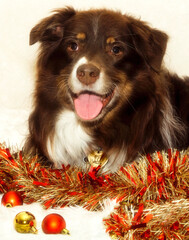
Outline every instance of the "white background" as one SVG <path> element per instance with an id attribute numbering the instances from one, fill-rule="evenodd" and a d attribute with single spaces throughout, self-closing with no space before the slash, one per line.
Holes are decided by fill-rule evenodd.
<path id="1" fill-rule="evenodd" d="M 27 132 L 27 119 L 32 106 L 31 102 L 35 76 L 35 68 L 34 68 L 38 45 L 29 46 L 29 33 L 32 27 L 42 18 L 47 16 L 51 10 L 61 7 L 68 6 L 72 6 L 78 9 L 83 9 L 103 7 L 122 11 L 123 13 L 127 13 L 150 23 L 151 26 L 158 28 L 166 32 L 170 37 L 166 54 L 164 59 L 166 67 L 182 76 L 189 75 L 189 63 L 188 59 L 189 53 L 189 0 L 106 0 L 71 0 L 73 1 L 60 0 L 0 0 L 0 142 L 6 141 L 9 146 L 16 146 L 21 147 Z M 69 237 L 58 236 L 56 239 L 83 239 L 91 240 L 96 239 L 101 240 L 110 238 L 104 231 L 102 223 L 102 217 L 107 215 L 107 210 L 103 213 L 89 213 L 79 208 L 60 210 L 59 212 L 66 214 L 68 225 L 73 234 Z M 12 219 L 16 212 L 22 209 L 31 209 L 31 212 L 36 215 L 38 223 L 48 213 L 43 211 L 39 205 L 33 205 L 10 210 L 0 206 L 0 240 L 13 239 L 41 239 L 39 240 L 55 239 L 53 236 L 46 236 L 40 232 L 38 236 L 28 235 L 25 236 L 17 234 L 13 229 L 12 224 Z"/>

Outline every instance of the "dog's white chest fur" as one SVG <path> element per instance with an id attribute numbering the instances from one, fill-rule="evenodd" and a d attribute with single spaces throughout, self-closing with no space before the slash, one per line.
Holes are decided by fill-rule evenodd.
<path id="1" fill-rule="evenodd" d="M 63 164 L 67 165 L 69 164 L 73 165 L 74 164 L 79 165 L 83 165 L 83 158 L 86 156 L 88 148 L 92 141 L 91 137 L 85 132 L 84 128 L 79 124 L 74 112 L 66 110 L 64 110 L 58 117 L 55 126 L 54 136 L 53 137 L 48 139 L 47 142 L 47 148 L 50 158 L 52 158 L 54 163 L 55 163 L 55 167 L 59 168 Z"/>
<path id="2" fill-rule="evenodd" d="M 61 168 L 62 164 L 67 165 L 75 165 L 79 167 L 86 168 L 86 164 L 83 160 L 89 153 L 91 148 L 95 149 L 95 145 L 92 140 L 92 137 L 88 135 L 82 126 L 80 125 L 74 112 L 65 110 L 61 113 L 60 113 L 55 124 L 55 128 L 54 135 L 48 138 L 47 143 L 47 147 L 48 153 L 56 168 Z M 110 171 L 110 167 L 112 172 L 116 171 L 123 163 L 126 158 L 126 148 L 124 147 L 120 150 L 114 150 L 114 152 L 110 154 L 107 153 L 108 159 L 108 163 L 104 166 L 104 171 Z"/>

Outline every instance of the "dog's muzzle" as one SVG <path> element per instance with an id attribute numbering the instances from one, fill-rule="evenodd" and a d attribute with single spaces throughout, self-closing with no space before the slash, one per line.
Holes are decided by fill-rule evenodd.
<path id="1" fill-rule="evenodd" d="M 79 65 L 76 70 L 76 77 L 78 81 L 82 84 L 83 88 L 83 90 L 78 92 L 79 93 L 72 93 L 72 94 L 75 110 L 77 114 L 80 118 L 81 119 L 85 121 L 92 120 L 96 119 L 101 113 L 104 108 L 105 108 L 112 98 L 114 94 L 114 90 L 104 94 L 99 94 L 99 93 L 95 91 L 95 87 L 92 87 L 99 81 L 100 81 L 101 76 L 101 72 L 99 68 L 93 64 L 91 63 L 84 63 L 80 65 Z"/>

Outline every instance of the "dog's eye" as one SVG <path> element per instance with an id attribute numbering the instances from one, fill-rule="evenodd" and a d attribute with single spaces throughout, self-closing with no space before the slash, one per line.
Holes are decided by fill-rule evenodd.
<path id="1" fill-rule="evenodd" d="M 112 54 L 117 56 L 122 54 L 123 52 L 123 51 L 122 47 L 118 46 L 116 46 L 116 45 L 112 47 L 111 52 Z"/>
<path id="2" fill-rule="evenodd" d="M 79 47 L 77 43 L 76 42 L 72 42 L 68 44 L 67 50 L 70 51 L 75 52 L 79 50 Z"/>

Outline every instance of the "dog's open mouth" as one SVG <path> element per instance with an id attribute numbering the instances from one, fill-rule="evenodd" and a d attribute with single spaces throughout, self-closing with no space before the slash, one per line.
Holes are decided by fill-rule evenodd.
<path id="1" fill-rule="evenodd" d="M 79 117 L 84 120 L 92 120 L 96 118 L 108 104 L 111 100 L 114 94 L 114 91 L 110 93 L 102 96 L 100 96 L 96 94 L 88 92 L 84 92 L 78 95 L 75 95 L 73 99 L 76 112 Z"/>

